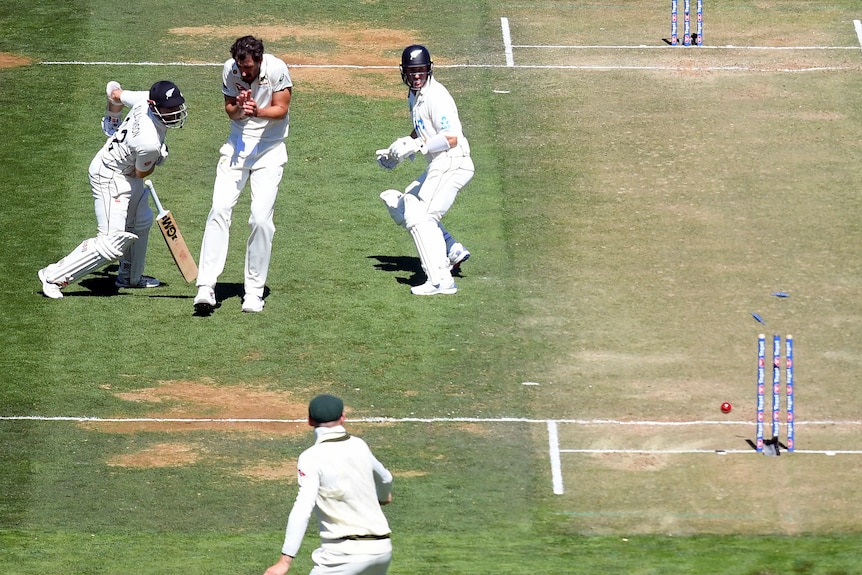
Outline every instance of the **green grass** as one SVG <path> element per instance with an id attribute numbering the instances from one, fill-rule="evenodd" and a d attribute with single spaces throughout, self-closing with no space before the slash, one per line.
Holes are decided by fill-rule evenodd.
<path id="1" fill-rule="evenodd" d="M 738 425 L 677 429 L 560 425 L 561 448 L 669 447 L 742 448 L 752 433 L 756 333 L 792 333 L 797 340 L 798 416 L 801 421 L 856 420 L 854 384 L 862 367 L 858 171 L 860 56 L 854 51 L 613 50 L 515 49 L 517 64 L 588 66 L 660 65 L 663 70 L 502 68 L 499 17 L 509 17 L 515 44 L 660 46 L 669 29 L 667 9 L 643 0 L 622 3 L 485 1 L 418 5 L 408 2 L 257 2 L 253 22 L 243 5 L 213 7 L 181 2 L 169 14 L 149 0 L 124 8 L 96 0 L 0 5 L 0 51 L 41 61 L 222 62 L 234 35 L 264 30 L 270 51 L 325 63 L 368 49 L 319 32 L 332 28 L 387 30 L 372 58 L 399 53 L 384 40 L 396 30 L 427 44 L 458 103 L 478 170 L 445 222 L 473 253 L 454 298 L 411 298 L 407 287 L 421 278 L 411 241 L 391 221 L 377 196 L 384 188 L 404 186 L 421 171 L 421 161 L 386 173 L 373 164 L 373 153 L 409 128 L 397 71 L 293 68 L 296 83 L 266 311 L 254 316 L 239 311 L 248 196 L 236 208 L 221 308 L 210 318 L 192 317 L 193 286 L 185 285 L 154 230 L 147 271 L 169 283 L 158 291 L 115 293 L 109 271 L 86 278 L 58 302 L 41 298 L 35 272 L 96 231 L 85 169 L 103 140 L 98 125 L 108 78 L 138 90 L 165 76 L 179 83 L 191 108 L 186 128 L 168 135 L 172 157 L 152 178 L 196 254 L 209 206 L 217 151 L 227 133 L 216 66 L 38 65 L 0 69 L 2 227 L 0 301 L 0 416 L 213 417 L 236 415 L 301 419 L 306 401 L 322 390 L 343 395 L 353 417 L 716 420 L 721 401 L 732 400 Z M 395 535 L 394 573 L 709 573 L 743 575 L 860 573 L 857 456 L 615 456 L 562 454 L 565 494 L 552 495 L 546 428 L 538 422 L 471 423 L 352 423 L 396 476 L 395 502 L 386 509 Z M 249 470 L 287 469 L 312 436 L 297 426 L 85 425 L 67 421 L 2 420 L 0 424 L 0 570 L 4 573 L 261 573 L 277 556 L 295 485 L 289 472 L 262 478 Z M 706 43 L 772 46 L 854 46 L 855 3 L 729 2 L 706 4 Z M 801 449 L 861 449 L 857 427 L 799 426 Z M 311 529 L 294 570 L 307 573 L 316 538 Z M 166 388 L 208 390 L 205 395 L 127 395 Z M 144 463 L 147 453 L 165 456 L 174 449 L 180 460 Z M 844 68 L 788 74 L 785 68 Z"/>

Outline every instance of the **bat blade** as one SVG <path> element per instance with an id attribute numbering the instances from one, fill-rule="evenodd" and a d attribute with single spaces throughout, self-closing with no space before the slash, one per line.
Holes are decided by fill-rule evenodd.
<path id="1" fill-rule="evenodd" d="M 196 279 L 198 271 L 195 261 L 183 237 L 175 218 L 171 212 L 167 210 L 157 216 L 157 221 L 162 234 L 173 258 L 184 279 L 189 283 Z"/>

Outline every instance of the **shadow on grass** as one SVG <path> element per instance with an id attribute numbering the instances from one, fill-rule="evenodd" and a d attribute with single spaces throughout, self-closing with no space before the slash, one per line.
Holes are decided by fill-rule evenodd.
<path id="1" fill-rule="evenodd" d="M 402 277 L 395 278 L 398 283 L 414 286 L 423 284 L 426 280 L 426 276 L 421 266 L 421 263 L 418 257 L 406 256 L 392 256 L 376 255 L 374 256 L 368 256 L 368 259 L 375 259 L 379 262 L 373 266 L 377 270 L 387 272 L 408 272 L 412 275 L 406 278 Z"/>
<path id="2" fill-rule="evenodd" d="M 126 288 L 118 288 L 115 283 L 118 265 L 112 265 L 90 274 L 78 282 L 78 285 L 89 291 L 65 292 L 64 297 L 108 297 L 130 295 L 133 290 Z M 194 291 L 187 295 L 165 294 L 159 293 L 160 289 L 171 285 L 170 283 L 162 280 L 161 286 L 137 291 L 146 291 L 146 295 L 154 298 L 177 299 L 190 299 L 194 297 Z"/>
<path id="3" fill-rule="evenodd" d="M 390 272 L 408 272 L 412 274 L 411 276 L 406 278 L 402 277 L 396 278 L 397 283 L 406 284 L 412 286 L 421 285 L 427 280 L 427 276 L 421 266 L 421 262 L 418 257 L 408 256 L 391 256 L 376 255 L 372 256 L 368 256 L 368 259 L 376 259 L 378 263 L 374 264 L 374 268 L 379 271 Z M 451 269 L 453 277 L 463 277 L 460 266 Z"/>

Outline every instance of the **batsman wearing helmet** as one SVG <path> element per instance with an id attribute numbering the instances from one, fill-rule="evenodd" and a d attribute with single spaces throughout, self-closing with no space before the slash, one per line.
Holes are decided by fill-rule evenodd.
<path id="1" fill-rule="evenodd" d="M 393 189 L 387 190 L 380 195 L 394 221 L 409 232 L 416 246 L 427 280 L 425 284 L 411 288 L 411 293 L 419 295 L 456 294 L 457 288 L 451 272 L 470 257 L 470 253 L 445 230 L 440 221 L 453 204 L 458 193 L 473 177 L 474 169 L 468 142 L 463 133 L 456 104 L 447 89 L 433 77 L 433 64 L 428 49 L 420 45 L 411 45 L 403 50 L 400 68 L 402 79 L 408 87 L 408 102 L 414 128 L 410 136 L 399 138 L 386 149 L 377 151 L 378 164 L 387 169 L 392 169 L 403 161 L 421 152 L 428 162 L 427 169 L 402 192 Z"/>
<path id="2" fill-rule="evenodd" d="M 121 260 L 115 286 L 122 288 L 147 288 L 160 286 L 159 280 L 143 274 L 150 226 L 154 221 L 143 181 L 167 158 L 166 129 L 182 127 L 187 115 L 185 100 L 178 87 L 172 82 L 165 80 L 154 83 L 148 92 L 123 90 L 118 82 L 112 81 L 107 84 L 107 111 L 101 125 L 108 139 L 89 165 L 89 176 L 97 222 L 97 236 L 86 240 L 64 258 L 38 271 L 44 296 L 54 299 L 63 298 L 62 288 L 113 261 Z M 124 120 L 120 121 L 124 105 L 130 108 Z"/>

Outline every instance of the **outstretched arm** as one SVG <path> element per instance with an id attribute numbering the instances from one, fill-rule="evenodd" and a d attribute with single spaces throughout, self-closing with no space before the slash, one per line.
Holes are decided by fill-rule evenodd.
<path id="1" fill-rule="evenodd" d="M 271 566 L 265 571 L 264 575 L 285 575 L 289 570 L 293 560 L 293 557 L 286 555 L 282 555 L 280 559 L 276 563 Z"/>

